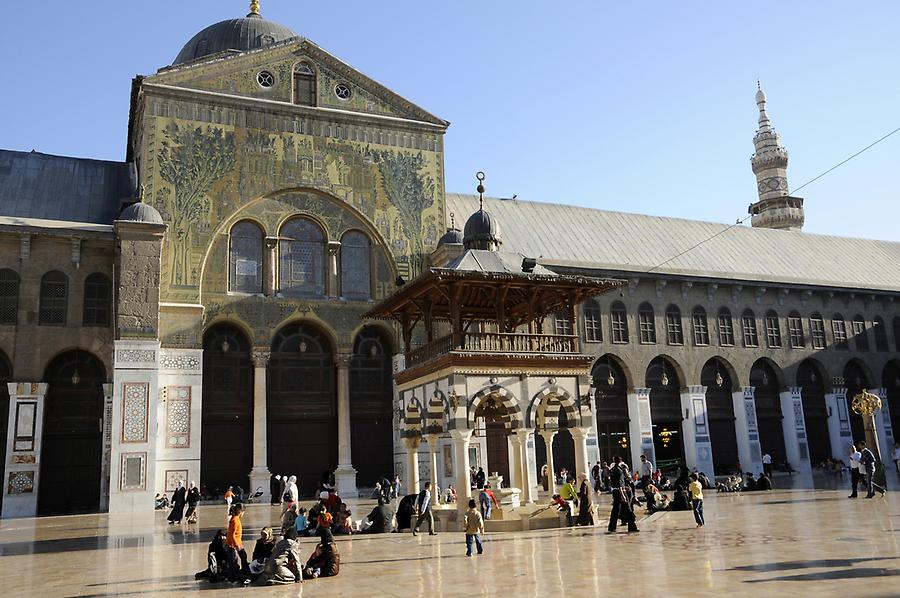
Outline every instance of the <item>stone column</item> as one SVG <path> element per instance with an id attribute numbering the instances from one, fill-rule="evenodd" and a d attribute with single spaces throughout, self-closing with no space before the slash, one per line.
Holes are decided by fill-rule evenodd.
<path id="1" fill-rule="evenodd" d="M 689 468 L 695 467 L 713 480 L 715 476 L 706 402 L 706 386 L 688 386 L 687 392 L 681 394 L 682 408 L 689 416 L 682 427 L 683 433 L 683 439 L 687 465 Z"/>
<path id="2" fill-rule="evenodd" d="M 455 429 L 450 431 L 451 438 L 453 443 L 456 479 L 458 501 L 457 508 L 460 514 L 464 513 L 468 506 L 468 501 L 472 496 L 469 475 L 470 462 L 469 461 L 469 444 L 473 431 L 468 429 Z"/>
<path id="3" fill-rule="evenodd" d="M 790 387 L 788 391 L 780 393 L 780 401 L 783 417 L 782 422 L 787 458 L 793 469 L 800 473 L 803 478 L 804 487 L 812 488 L 812 471 L 809 456 L 808 443 L 805 426 L 805 420 L 803 412 L 801 391 L 801 387 Z"/>
<path id="4" fill-rule="evenodd" d="M 522 488 L 522 465 L 520 445 L 520 438 L 513 431 L 508 437 L 508 441 L 509 453 L 513 456 L 510 465 L 510 479 L 504 481 L 508 487 Z"/>
<path id="5" fill-rule="evenodd" d="M 2 506 L 2 518 L 32 517 L 36 515 L 39 484 L 41 449 L 44 407 L 48 384 L 36 382 L 7 383 L 9 395 L 9 407 L 8 430 L 6 442 L 6 460 L 2 482 L 3 501 Z"/>
<path id="6" fill-rule="evenodd" d="M 432 494 L 435 495 L 435 502 L 440 502 L 438 496 L 436 496 L 436 488 L 440 488 L 437 464 L 438 464 L 438 442 L 439 438 L 438 434 L 431 433 L 427 435 L 431 472 L 430 480 L 432 484 Z"/>
<path id="7" fill-rule="evenodd" d="M 649 396 L 650 388 L 634 388 L 627 396 L 630 417 L 629 428 L 629 439 L 631 446 L 631 462 L 632 466 L 638 463 L 642 454 L 646 456 L 652 463 L 656 464 Z M 627 455 L 622 455 L 623 460 L 627 459 Z"/>
<path id="8" fill-rule="evenodd" d="M 419 466 L 418 459 L 418 451 L 422 439 L 421 436 L 411 436 L 403 439 L 406 450 L 407 463 L 406 465 L 407 485 L 408 493 L 412 494 L 416 494 L 420 492 Z"/>
<path id="9" fill-rule="evenodd" d="M 351 353 L 338 353 L 336 361 L 337 371 L 337 408 L 338 430 L 338 466 L 335 472 L 336 482 L 338 493 L 346 497 L 358 497 L 356 482 L 356 470 L 352 467 L 351 440 L 350 401 L 349 392 L 349 367 L 352 357 Z"/>
<path id="10" fill-rule="evenodd" d="M 736 434 L 738 442 L 739 459 L 744 472 L 751 472 L 757 475 L 762 473 L 762 457 L 756 417 L 755 402 L 755 387 L 742 387 L 741 391 L 733 393 L 733 403 L 736 420 Z"/>
<path id="11" fill-rule="evenodd" d="M 263 349 L 254 349 L 252 355 L 254 369 L 253 462 L 252 468 L 249 474 L 251 494 L 260 486 L 264 494 L 258 501 L 264 504 L 271 504 L 270 483 L 271 474 L 267 467 L 267 368 L 270 357 L 270 351 Z"/>
<path id="12" fill-rule="evenodd" d="M 542 430 L 539 432 L 545 442 L 546 456 L 546 463 L 548 474 L 548 490 L 551 496 L 556 493 L 555 470 L 552 448 L 553 440 L 557 433 L 555 430 Z"/>
<path id="13" fill-rule="evenodd" d="M 529 429 L 520 429 L 515 432 L 517 439 L 517 447 L 520 454 L 519 461 L 521 465 L 521 499 L 524 504 L 534 502 L 533 489 L 533 485 L 530 478 L 530 470 L 528 464 L 528 438 L 531 433 Z"/>
<path id="14" fill-rule="evenodd" d="M 276 272 L 278 257 L 277 249 L 278 245 L 278 241 L 277 237 L 265 237 L 265 244 L 264 275 L 264 285 L 263 289 L 266 296 L 273 296 L 277 291 L 277 285 Z"/>
<path id="15" fill-rule="evenodd" d="M 574 427 L 568 429 L 574 438 L 575 460 L 575 464 L 576 472 L 573 473 L 577 481 L 577 476 L 582 473 L 586 474 L 590 484 L 590 464 L 588 460 L 587 441 L 587 437 L 590 431 L 590 427 Z"/>

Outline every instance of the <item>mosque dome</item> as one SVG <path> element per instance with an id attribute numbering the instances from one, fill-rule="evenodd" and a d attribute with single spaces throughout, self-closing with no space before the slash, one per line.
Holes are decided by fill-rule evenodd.
<path id="1" fill-rule="evenodd" d="M 464 227 L 463 239 L 463 243 L 467 249 L 496 249 L 501 244 L 500 235 L 500 228 L 495 218 L 489 213 L 482 208 L 472 214 L 467 221 Z"/>
<path id="2" fill-rule="evenodd" d="M 153 224 L 165 224 L 159 212 L 153 207 L 141 201 L 139 201 L 124 208 L 119 215 L 118 220 L 125 221 L 139 222 Z"/>
<path id="3" fill-rule="evenodd" d="M 251 12 L 244 18 L 229 19 L 210 25 L 191 38 L 178 54 L 172 65 L 177 65 L 227 50 L 247 51 L 272 45 L 297 36 L 295 32 L 283 25 L 264 19 L 260 16 L 258 2 L 251 2 Z"/>
<path id="4" fill-rule="evenodd" d="M 463 236 L 462 232 L 458 229 L 450 227 L 452 228 L 448 228 L 444 235 L 439 239 L 438 243 L 438 247 L 448 244 L 463 244 Z"/>

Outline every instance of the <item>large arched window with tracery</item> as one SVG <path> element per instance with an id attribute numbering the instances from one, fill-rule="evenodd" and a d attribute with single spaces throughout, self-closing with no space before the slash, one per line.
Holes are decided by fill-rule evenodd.
<path id="1" fill-rule="evenodd" d="M 294 218 L 286 223 L 281 230 L 280 253 L 280 291 L 284 296 L 307 297 L 320 297 L 325 295 L 325 237 L 321 228 L 313 221 L 303 218 Z"/>
<path id="2" fill-rule="evenodd" d="M 237 223 L 232 227 L 230 235 L 229 262 L 229 288 L 230 292 L 247 293 L 261 293 L 263 284 L 263 232 L 255 223 L 248 221 L 242 221 Z"/>
<path id="3" fill-rule="evenodd" d="M 371 297 L 371 243 L 369 237 L 358 231 L 349 231 L 342 236 L 340 253 L 341 261 L 341 295 L 347 299 L 366 300 Z"/>

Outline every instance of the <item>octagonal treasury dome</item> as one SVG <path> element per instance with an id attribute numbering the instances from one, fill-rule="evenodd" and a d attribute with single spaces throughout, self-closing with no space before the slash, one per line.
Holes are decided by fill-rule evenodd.
<path id="1" fill-rule="evenodd" d="M 248 51 L 272 45 L 291 38 L 298 37 L 296 33 L 286 26 L 262 18 L 251 4 L 251 12 L 245 17 L 221 21 L 207 27 L 192 37 L 182 49 L 174 61 L 173 66 L 228 50 Z"/>

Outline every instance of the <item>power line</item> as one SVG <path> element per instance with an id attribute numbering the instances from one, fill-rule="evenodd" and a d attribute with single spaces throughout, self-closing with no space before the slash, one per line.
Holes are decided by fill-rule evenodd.
<path id="1" fill-rule="evenodd" d="M 900 131 L 900 127 L 898 127 L 868 145 L 845 159 L 838 163 L 796 188 L 790 191 L 788 195 L 792 195 L 807 186 L 835 170 Z M 727 226 L 720 231 L 698 242 L 685 250 L 650 268 L 644 273 L 649 273 L 673 261 L 730 230 L 744 223 L 752 215 L 748 214 L 742 218 L 737 219 L 735 223 Z"/>

